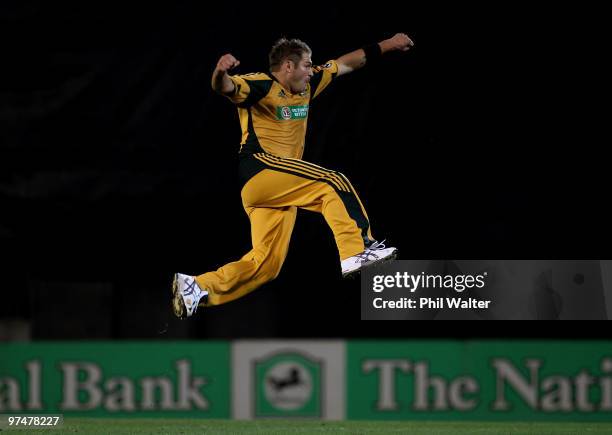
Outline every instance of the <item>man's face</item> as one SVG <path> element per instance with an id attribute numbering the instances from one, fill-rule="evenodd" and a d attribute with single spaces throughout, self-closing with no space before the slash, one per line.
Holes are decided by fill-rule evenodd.
<path id="1" fill-rule="evenodd" d="M 288 79 L 292 93 L 300 93 L 305 91 L 307 85 L 313 74 L 312 68 L 311 53 L 304 53 L 299 63 L 295 64 L 291 61 L 289 61 L 289 70 Z"/>

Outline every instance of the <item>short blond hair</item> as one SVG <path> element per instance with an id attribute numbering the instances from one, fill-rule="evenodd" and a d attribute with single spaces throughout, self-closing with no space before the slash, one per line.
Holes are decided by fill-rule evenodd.
<path id="1" fill-rule="evenodd" d="M 310 54 L 313 52 L 308 45 L 299 39 L 287 39 L 283 37 L 277 41 L 273 45 L 269 54 L 269 63 L 271 71 L 276 71 L 285 59 L 289 59 L 297 66 L 305 53 Z"/>

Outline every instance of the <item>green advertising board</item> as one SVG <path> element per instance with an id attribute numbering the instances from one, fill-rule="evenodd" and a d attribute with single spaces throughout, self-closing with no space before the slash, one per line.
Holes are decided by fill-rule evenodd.
<path id="1" fill-rule="evenodd" d="M 160 416 L 230 418 L 229 384 L 230 380 L 229 342 L 176 342 L 152 343 L 138 342 L 122 343 L 100 342 L 76 343 L 46 342 L 42 343 L 0 344 L 0 412 L 41 412 L 88 416 L 121 415 L 139 417 Z"/>
<path id="2" fill-rule="evenodd" d="M 612 346 L 607 342 L 541 341 L 401 341 L 359 341 L 347 343 L 347 419 L 497 420 L 569 420 L 574 421 L 589 420 L 600 421 L 612 419 Z"/>
<path id="3" fill-rule="evenodd" d="M 0 344 L 0 413 L 54 413 L 77 416 L 229 418 L 248 419 L 266 418 L 396 420 L 612 421 L 612 343 L 605 341 L 452 341 L 448 340 L 364 341 L 320 340 L 243 340 L 232 342 L 57 342 Z"/>

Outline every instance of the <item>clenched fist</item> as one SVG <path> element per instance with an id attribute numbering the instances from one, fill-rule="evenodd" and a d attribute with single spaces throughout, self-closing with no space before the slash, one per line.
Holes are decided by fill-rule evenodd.
<path id="1" fill-rule="evenodd" d="M 397 33 L 392 37 L 388 39 L 381 42 L 381 48 L 385 51 L 392 51 L 396 50 L 407 51 L 414 46 L 414 42 L 404 33 Z"/>
<path id="2" fill-rule="evenodd" d="M 223 55 L 218 61 L 216 69 L 221 72 L 226 72 L 238 66 L 240 63 L 233 55 L 228 53 L 228 54 Z"/>

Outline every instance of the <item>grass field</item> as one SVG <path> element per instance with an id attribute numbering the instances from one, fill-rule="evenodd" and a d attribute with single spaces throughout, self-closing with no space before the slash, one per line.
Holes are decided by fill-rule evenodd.
<path id="1" fill-rule="evenodd" d="M 273 434 L 434 434 L 532 434 L 536 435 L 549 434 L 612 434 L 612 423 L 553 423 L 543 422 L 533 423 L 499 422 L 387 422 L 361 421 L 327 422 L 313 421 L 275 420 L 240 421 L 220 420 L 170 419 L 86 419 L 66 418 L 63 427 L 51 431 L 55 433 L 138 434 L 150 433 L 173 434 Z M 20 430 L 13 433 L 25 433 Z M 45 429 L 39 432 L 50 431 Z"/>

